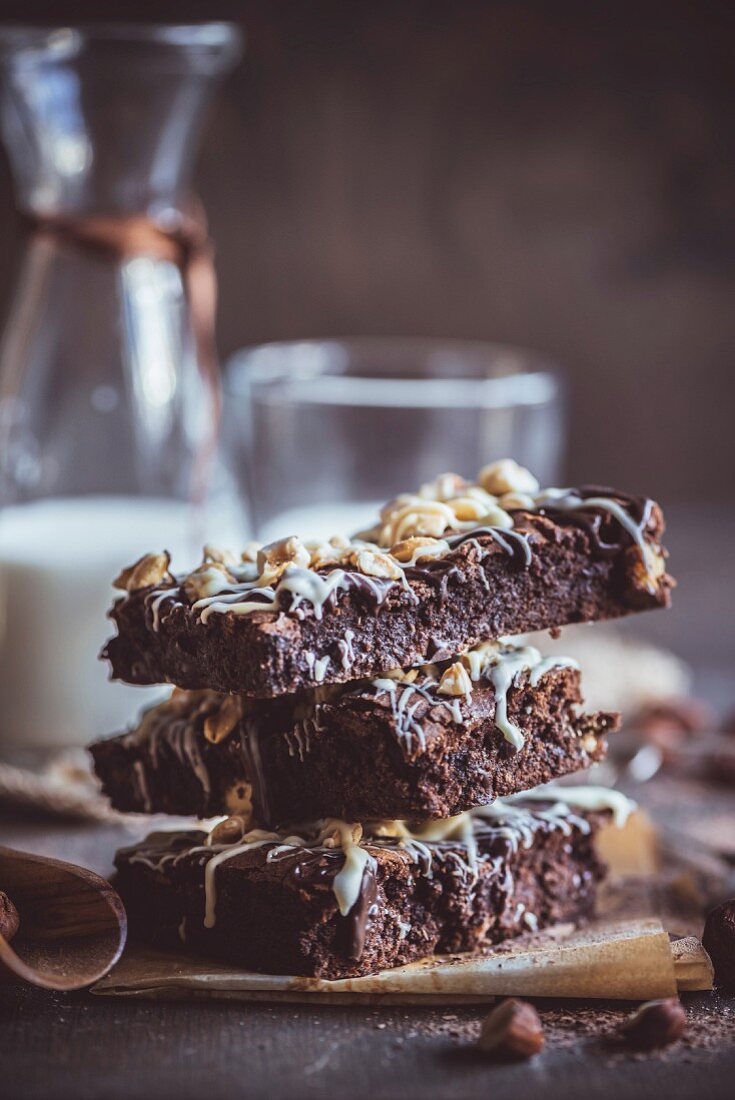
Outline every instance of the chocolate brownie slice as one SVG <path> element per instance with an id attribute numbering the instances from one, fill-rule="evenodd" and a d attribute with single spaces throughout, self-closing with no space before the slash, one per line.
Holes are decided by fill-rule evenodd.
<path id="1" fill-rule="evenodd" d="M 229 846 L 207 844 L 203 831 L 158 833 L 116 855 L 116 886 L 124 901 L 133 933 L 157 944 L 208 954 L 251 970 L 335 979 L 372 973 L 436 953 L 477 951 L 522 933 L 566 921 L 582 921 L 593 913 L 597 883 L 604 873 L 592 847 L 595 829 L 608 814 L 574 809 L 567 802 L 514 802 L 412 832 L 396 821 L 363 837 L 361 827 L 332 821 L 319 822 L 291 836 L 255 830 Z"/>
<path id="2" fill-rule="evenodd" d="M 170 682 L 187 689 L 209 689 L 264 698 L 295 692 L 318 683 L 340 683 L 447 657 L 488 638 L 617 617 L 636 611 L 667 606 L 672 580 L 664 572 L 663 519 L 657 504 L 607 490 L 548 491 L 533 499 L 509 495 L 497 498 L 511 510 L 490 516 L 505 526 L 472 525 L 446 530 L 440 524 L 463 521 L 436 514 L 430 508 L 443 508 L 457 516 L 495 506 L 469 495 L 404 504 L 388 513 L 385 525 L 364 534 L 380 541 L 305 545 L 292 538 L 247 554 L 240 563 L 209 549 L 201 566 L 188 576 L 171 576 L 166 555 L 151 555 L 124 572 L 117 581 L 127 592 L 109 612 L 119 632 L 104 649 L 114 677 L 132 683 Z M 440 535 L 405 535 L 405 531 L 440 530 Z M 382 543 L 400 535 L 389 549 Z M 465 491 L 484 492 L 477 485 Z"/>
<path id="3" fill-rule="evenodd" d="M 566 658 L 543 659 L 533 647 L 483 646 L 457 660 L 386 678 L 263 701 L 206 692 L 176 692 L 170 701 L 147 712 L 137 730 L 91 745 L 96 771 L 114 806 L 121 811 L 158 812 L 205 817 L 252 808 L 257 819 L 270 824 L 324 817 L 364 820 L 384 818 L 444 818 L 590 766 L 606 754 L 605 734 L 617 727 L 617 714 L 580 715 L 579 671 Z"/>

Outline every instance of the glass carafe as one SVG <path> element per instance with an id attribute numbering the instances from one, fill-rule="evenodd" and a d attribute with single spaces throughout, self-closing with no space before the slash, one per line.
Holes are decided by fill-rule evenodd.
<path id="1" fill-rule="evenodd" d="M 111 26 L 0 29 L 1 126 L 13 170 L 19 210 L 27 227 L 26 250 L 0 348 L 0 753 L 13 758 L 26 751 L 81 744 L 130 721 L 147 692 L 110 683 L 97 655 L 106 633 L 104 614 L 112 598 L 111 581 L 121 566 L 150 549 L 167 548 L 176 560 L 188 563 L 201 548 L 215 467 L 219 393 L 213 338 L 214 272 L 203 220 L 189 198 L 191 169 L 203 113 L 220 77 L 234 64 L 239 52 L 239 32 L 225 23 L 193 26 Z"/>

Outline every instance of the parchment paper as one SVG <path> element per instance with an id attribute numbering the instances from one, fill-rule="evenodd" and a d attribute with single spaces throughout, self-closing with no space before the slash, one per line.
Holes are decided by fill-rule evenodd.
<path id="1" fill-rule="evenodd" d="M 657 920 L 631 920 L 612 923 L 600 922 L 577 932 L 562 927 L 496 952 L 478 956 L 448 956 L 436 957 L 366 977 L 328 982 L 317 979 L 249 973 L 229 966 L 176 954 L 162 953 L 133 945 L 112 973 L 93 988 L 95 994 L 138 996 L 225 996 L 248 1000 L 320 999 L 351 1000 L 390 996 L 391 1000 L 422 999 L 428 996 L 446 1003 L 459 999 L 490 999 L 497 995 L 512 995 L 628 999 L 635 1000 L 674 996 L 677 988 L 673 957 L 668 935 Z"/>

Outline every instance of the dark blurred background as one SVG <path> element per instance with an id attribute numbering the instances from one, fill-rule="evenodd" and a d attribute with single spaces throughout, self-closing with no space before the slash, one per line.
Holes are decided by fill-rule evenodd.
<path id="1" fill-rule="evenodd" d="M 217 247 L 220 288 L 219 334 L 223 357 L 245 343 L 287 337 L 366 333 L 491 338 L 534 346 L 555 356 L 568 372 L 572 411 L 568 478 L 640 487 L 668 501 L 731 501 L 735 468 L 735 149 L 735 13 L 725 1 L 621 3 L 303 0 L 206 4 L 181 2 L 25 2 L 0 5 L 3 21 L 236 19 L 247 29 L 245 60 L 224 88 L 203 142 L 198 181 Z M 0 309 L 7 306 L 21 245 L 5 160 L 0 165 L 0 232 L 4 246 L 0 282 Z"/>

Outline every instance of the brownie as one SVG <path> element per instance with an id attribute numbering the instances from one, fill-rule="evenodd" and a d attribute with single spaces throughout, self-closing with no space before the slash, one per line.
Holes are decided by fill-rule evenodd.
<path id="1" fill-rule="evenodd" d="M 448 838 L 364 836 L 357 847 L 359 880 L 354 898 L 340 896 L 337 879 L 346 861 L 346 850 L 323 841 L 329 822 L 317 838 L 313 832 L 302 839 L 255 831 L 228 849 L 205 845 L 206 833 L 197 830 L 153 834 L 140 844 L 117 852 L 115 884 L 125 903 L 132 934 L 155 944 L 208 955 L 250 970 L 334 979 L 373 973 L 436 953 L 475 952 L 515 936 L 561 922 L 581 922 L 593 914 L 596 886 L 604 872 L 592 846 L 596 826 L 608 816 L 535 802 L 525 808 L 516 804 L 483 817 L 476 811 L 465 824 L 447 823 Z M 213 867 L 207 884 L 206 864 L 225 853 L 226 859 Z"/>
<path id="2" fill-rule="evenodd" d="M 188 689 L 208 689 L 263 698 L 296 692 L 320 682 L 339 683 L 378 675 L 386 670 L 445 658 L 483 640 L 581 622 L 610 619 L 636 611 L 668 606 L 671 580 L 663 571 L 662 513 L 655 503 L 607 491 L 627 526 L 613 513 L 585 500 L 576 508 L 565 510 L 550 503 L 533 510 L 512 511 L 512 529 L 485 527 L 413 542 L 441 543 L 441 554 L 402 566 L 396 553 L 366 552 L 357 546 L 342 552 L 358 566 L 303 568 L 295 563 L 270 587 L 253 580 L 225 582 L 212 598 L 191 597 L 191 579 L 167 574 L 160 583 L 134 588 L 116 602 L 110 613 L 118 632 L 103 649 L 114 678 L 137 684 L 169 682 Z M 593 502 L 602 490 L 576 490 Z M 649 557 L 644 568 L 641 545 Z"/>
<path id="3" fill-rule="evenodd" d="M 156 812 L 209 817 L 252 806 L 258 820 L 271 824 L 324 817 L 364 820 L 387 818 L 444 818 L 587 767 L 605 757 L 605 734 L 618 727 L 617 714 L 578 715 L 581 700 L 578 669 L 554 664 L 535 681 L 533 667 L 525 667 L 501 694 L 487 678 L 472 684 L 471 694 L 458 696 L 439 694 L 443 666 L 425 669 L 403 681 L 369 681 L 262 702 L 208 692 L 175 692 L 172 700 L 146 713 L 138 729 L 91 745 L 95 769 L 114 807 L 121 811 Z M 512 731 L 522 731 L 520 749 L 508 740 L 496 723 L 499 698 Z M 523 663 L 525 653 L 541 672 L 550 662 L 541 663 L 537 650 L 500 649 Z"/>

